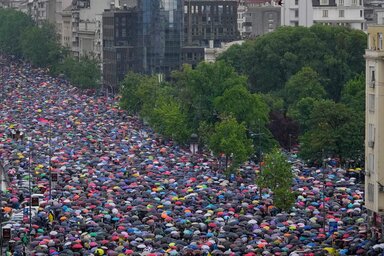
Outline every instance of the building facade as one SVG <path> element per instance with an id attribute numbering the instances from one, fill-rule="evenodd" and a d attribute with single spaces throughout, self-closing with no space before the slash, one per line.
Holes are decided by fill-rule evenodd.
<path id="1" fill-rule="evenodd" d="M 103 13 L 103 55 L 104 53 L 103 63 L 104 85 L 111 90 L 116 91 L 120 82 L 124 77 L 128 71 L 132 71 L 145 74 L 162 74 L 168 77 L 172 70 L 178 70 L 181 66 L 181 52 L 183 45 L 184 32 L 183 29 L 183 0 L 139 0 L 136 7 L 111 8 Z"/>
<path id="2" fill-rule="evenodd" d="M 365 30 L 364 8 L 362 0 L 312 0 L 313 4 L 313 15 L 314 23 L 317 23 L 329 25 L 335 25 L 344 26 L 355 29 L 361 30 Z"/>
<path id="3" fill-rule="evenodd" d="M 184 39 L 184 46 L 182 50 L 182 62 L 187 63 L 193 66 L 204 60 L 205 48 L 219 48 L 224 43 L 238 40 L 241 37 L 238 29 L 238 1 L 222 0 L 185 0 L 184 5 L 184 30 L 185 34 Z"/>
<path id="4" fill-rule="evenodd" d="M 365 148 L 365 167 L 366 171 L 365 182 L 365 206 L 368 210 L 369 216 L 369 224 L 379 232 L 383 232 L 384 196 L 384 137 L 380 135 L 384 134 L 384 119 L 382 116 L 384 109 L 384 49 L 383 41 L 384 25 L 373 25 L 368 28 L 368 46 L 365 53 L 366 65 L 366 109 Z"/>
<path id="5" fill-rule="evenodd" d="M 129 8 L 121 10 L 112 9 L 104 12 L 102 20 L 103 24 L 103 80 L 104 86 L 114 93 L 117 89 L 118 83 L 123 80 L 128 70 L 139 72 L 138 71 L 139 66 L 137 52 L 138 39 L 137 32 L 138 12 L 136 8 Z"/>
<path id="6" fill-rule="evenodd" d="M 312 7 L 312 0 L 284 0 L 281 6 L 281 26 L 300 26 L 309 27 L 313 25 L 314 15 L 314 11 Z"/>
<path id="7" fill-rule="evenodd" d="M 253 38 L 273 31 L 280 26 L 281 22 L 281 6 L 277 5 L 274 1 L 269 0 L 269 1 L 264 0 L 262 1 L 249 0 L 245 2 L 247 10 L 244 15 L 243 31 L 243 38 Z"/>

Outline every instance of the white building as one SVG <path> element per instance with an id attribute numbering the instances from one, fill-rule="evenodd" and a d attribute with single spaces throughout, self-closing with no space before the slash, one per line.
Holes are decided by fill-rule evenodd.
<path id="1" fill-rule="evenodd" d="M 281 26 L 303 26 L 308 27 L 312 26 L 314 21 L 313 18 L 313 11 L 312 4 L 311 0 L 284 0 L 281 9 Z"/>
<path id="2" fill-rule="evenodd" d="M 61 34 L 61 44 L 64 46 L 68 46 L 74 57 L 90 56 L 102 61 L 102 29 L 101 31 L 102 14 L 105 9 L 109 9 L 114 2 L 113 0 L 102 1 L 98 0 L 77 0 L 72 1 L 72 5 L 61 12 L 61 18 L 60 25 L 62 33 Z"/>
<path id="3" fill-rule="evenodd" d="M 362 0 L 284 0 L 282 5 L 281 20 L 283 26 L 302 26 L 309 27 L 317 23 L 329 25 L 333 25 L 344 26 L 356 29 L 365 30 L 364 8 Z"/>
<path id="4" fill-rule="evenodd" d="M 318 23 L 332 25 L 337 25 L 349 27 L 354 29 L 365 30 L 364 8 L 362 0 L 313 0 L 313 15 L 314 23 Z"/>

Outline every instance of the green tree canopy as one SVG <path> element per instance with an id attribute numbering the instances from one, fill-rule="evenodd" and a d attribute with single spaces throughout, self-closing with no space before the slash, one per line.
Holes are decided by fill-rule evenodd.
<path id="1" fill-rule="evenodd" d="M 210 149 L 217 155 L 224 154 L 227 159 L 232 156 L 232 165 L 230 169 L 231 171 L 241 164 L 246 161 L 253 151 L 252 146 L 251 140 L 247 138 L 246 128 L 244 124 L 238 123 L 234 117 L 228 116 L 227 117 L 223 117 L 222 121 L 217 123 L 215 126 L 214 132 L 210 139 Z"/>
<path id="2" fill-rule="evenodd" d="M 364 69 L 364 60 L 363 55 L 366 47 L 366 36 L 364 32 L 338 26 L 331 26 L 315 25 L 309 28 L 301 27 L 280 27 L 276 31 L 263 35 L 240 46 L 232 47 L 218 58 L 234 66 L 239 73 L 249 76 L 249 83 L 253 91 L 264 92 L 279 91 L 292 75 L 296 74 L 299 70 L 306 66 L 310 67 L 318 73 L 321 79 L 323 85 L 329 96 L 338 101 L 340 97 L 341 90 L 345 83 L 357 74 L 360 74 Z"/>
<path id="3" fill-rule="evenodd" d="M 15 55 L 20 58 L 22 55 L 21 42 L 22 44 L 22 36 L 24 32 L 29 30 L 34 24 L 33 20 L 27 15 L 21 12 L 16 11 L 11 9 L 0 9 L 0 50 L 6 53 Z"/>
<path id="4" fill-rule="evenodd" d="M 290 188 L 292 184 L 293 174 L 291 170 L 291 166 L 288 162 L 286 157 L 277 147 L 269 153 L 265 155 L 262 167 L 260 172 L 256 179 L 256 183 L 260 189 L 265 188 L 269 188 L 274 192 L 280 189 L 286 189 Z"/>
<path id="5" fill-rule="evenodd" d="M 23 56 L 27 59 L 34 65 L 40 67 L 47 67 L 53 65 L 61 59 L 62 55 L 61 48 L 56 39 L 56 34 L 54 26 L 48 23 L 44 23 L 41 28 L 37 26 L 34 26 L 29 29 L 24 31 L 21 38 L 21 45 Z"/>
<path id="6" fill-rule="evenodd" d="M 268 107 L 261 96 L 257 94 L 252 94 L 247 90 L 245 86 L 241 85 L 235 85 L 235 86 L 224 91 L 223 95 L 219 96 L 214 99 L 214 104 L 215 108 L 219 113 L 226 114 L 232 114 L 236 118 L 238 122 L 242 122 L 246 123 L 247 127 L 254 129 L 258 126 L 265 126 L 268 120 L 268 115 L 269 111 Z"/>
<path id="7" fill-rule="evenodd" d="M 100 69 L 96 60 L 86 56 L 77 60 L 72 57 L 67 57 L 59 66 L 59 70 L 68 77 L 69 80 L 76 86 L 82 89 L 94 89 L 100 87 L 100 82 L 101 74 Z"/>
<path id="8" fill-rule="evenodd" d="M 295 120 L 297 120 L 300 126 L 300 133 L 304 133 L 310 129 L 311 125 L 310 116 L 314 107 L 315 102 L 319 101 L 315 99 L 310 97 L 306 97 L 299 100 L 294 104 L 289 107 L 288 112 L 288 116 L 291 117 Z"/>
<path id="9" fill-rule="evenodd" d="M 330 100 L 316 101 L 310 116 L 310 128 L 301 138 L 301 149 L 300 154 L 303 159 L 321 162 L 324 157 L 329 157 L 336 156 L 341 157 L 354 156 L 359 153 L 362 154 L 364 141 L 364 123 L 361 114 L 355 112 L 342 103 L 336 103 Z M 348 134 L 351 136 L 346 136 Z"/>
<path id="10" fill-rule="evenodd" d="M 310 97 L 316 99 L 321 99 L 325 97 L 326 93 L 320 82 L 320 78 L 316 71 L 309 67 L 303 67 L 300 71 L 290 77 L 285 86 L 283 95 L 287 104 L 291 105 L 295 103 L 299 100 L 306 97 Z"/>
<path id="11" fill-rule="evenodd" d="M 341 102 L 345 104 L 351 108 L 352 109 L 359 112 L 364 112 L 365 110 L 365 76 L 361 74 L 360 74 L 353 79 L 348 81 L 342 91 Z"/>
<path id="12" fill-rule="evenodd" d="M 215 112 L 214 105 L 214 99 L 224 93 L 224 91 L 238 85 L 246 86 L 247 81 L 246 77 L 238 75 L 231 66 L 223 62 L 220 61 L 213 63 L 202 62 L 194 69 L 192 69 L 188 66 L 184 66 L 183 71 L 174 72 L 173 77 L 175 81 L 174 85 L 176 88 L 177 96 L 183 104 L 183 109 L 189 113 L 190 125 L 195 129 L 197 129 L 200 121 L 207 121 L 213 124 L 217 119 L 218 113 Z"/>
<path id="13" fill-rule="evenodd" d="M 187 142 L 191 133 L 187 125 L 187 118 L 186 114 L 182 112 L 180 104 L 175 100 L 168 96 L 160 96 L 156 101 L 155 107 L 151 110 L 150 117 L 150 123 L 154 129 L 164 136 L 168 138 L 172 138 L 179 142 Z"/>

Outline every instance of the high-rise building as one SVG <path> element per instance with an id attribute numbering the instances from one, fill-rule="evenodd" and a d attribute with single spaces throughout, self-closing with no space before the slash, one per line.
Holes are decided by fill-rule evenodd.
<path id="1" fill-rule="evenodd" d="M 204 60 L 204 48 L 214 48 L 221 47 L 223 43 L 235 41 L 241 37 L 238 28 L 238 2 L 235 0 L 185 0 L 184 5 L 184 32 L 185 30 L 183 53 L 183 63 L 187 63 L 193 66 Z"/>
<path id="2" fill-rule="evenodd" d="M 172 70 L 178 70 L 181 66 L 181 51 L 183 44 L 183 0 L 137 0 L 137 6 L 133 8 L 112 8 L 103 12 L 103 53 L 104 51 L 103 67 L 107 69 L 103 71 L 104 77 L 104 84 L 112 90 L 116 90 L 120 81 L 123 79 L 125 74 L 131 71 L 147 74 L 162 74 L 168 77 Z M 118 69 L 115 73 L 114 69 Z"/>
<path id="3" fill-rule="evenodd" d="M 380 135 L 384 134 L 384 118 L 381 116 L 384 111 L 384 43 L 383 45 L 384 25 L 372 25 L 368 27 L 368 46 L 365 52 L 366 66 L 366 114 L 365 145 L 365 206 L 368 210 L 370 225 L 379 232 L 383 231 L 384 199 L 384 137 Z"/>
<path id="4" fill-rule="evenodd" d="M 181 65 L 181 50 L 183 43 L 183 0 L 138 0 L 138 42 L 139 46 L 138 51 L 139 57 L 142 61 L 140 68 L 142 73 L 151 74 L 162 73 L 168 76 L 172 70 L 179 69 Z"/>
<path id="5" fill-rule="evenodd" d="M 138 38 L 137 33 L 138 13 L 137 9 L 133 7 L 134 8 L 113 9 L 103 12 L 103 74 L 104 86 L 113 92 L 116 91 L 118 83 L 123 80 L 128 71 L 129 70 L 139 72 L 139 62 L 137 52 Z"/>

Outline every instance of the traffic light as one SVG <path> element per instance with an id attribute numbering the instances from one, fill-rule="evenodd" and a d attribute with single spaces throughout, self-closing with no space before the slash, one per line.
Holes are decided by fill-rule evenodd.
<path id="1" fill-rule="evenodd" d="M 2 230 L 2 239 L 5 240 L 10 240 L 11 238 L 11 229 L 6 227 L 5 226 Z"/>
<path id="2" fill-rule="evenodd" d="M 37 197 L 32 197 L 32 206 L 39 206 L 39 198 Z"/>

